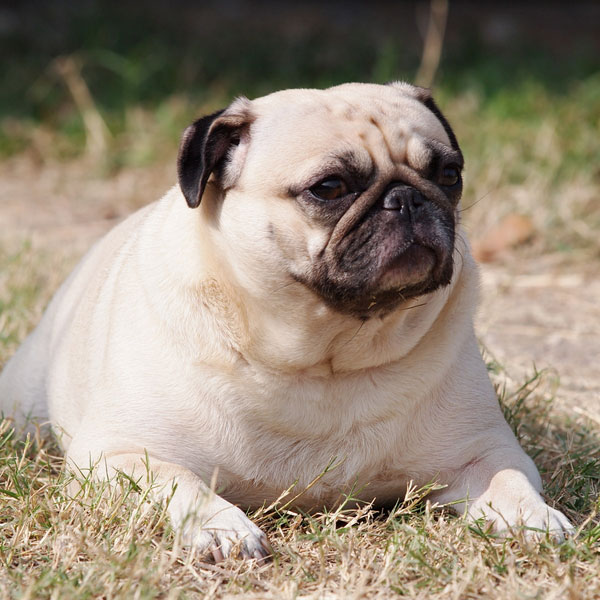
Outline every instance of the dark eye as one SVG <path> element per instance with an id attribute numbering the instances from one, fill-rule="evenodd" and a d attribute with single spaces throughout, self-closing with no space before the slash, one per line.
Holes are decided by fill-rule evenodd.
<path id="1" fill-rule="evenodd" d="M 318 199 L 324 201 L 330 201 L 338 199 L 344 196 L 348 193 L 348 188 L 344 181 L 336 177 L 331 177 L 320 182 L 310 188 L 310 192 Z"/>
<path id="2" fill-rule="evenodd" d="M 440 180 L 440 185 L 447 187 L 451 187 L 459 183 L 460 179 L 460 172 L 458 168 L 452 166 L 448 166 L 443 169 Z"/>

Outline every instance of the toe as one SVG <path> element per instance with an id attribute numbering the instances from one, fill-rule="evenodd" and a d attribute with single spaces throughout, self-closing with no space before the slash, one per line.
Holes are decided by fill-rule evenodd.
<path id="1" fill-rule="evenodd" d="M 225 557 L 222 551 L 220 546 L 214 545 L 210 548 L 210 551 L 215 563 L 223 562 L 225 559 Z"/>

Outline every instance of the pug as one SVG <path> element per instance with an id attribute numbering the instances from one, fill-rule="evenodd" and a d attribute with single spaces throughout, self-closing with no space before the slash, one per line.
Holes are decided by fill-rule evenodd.
<path id="1" fill-rule="evenodd" d="M 472 328 L 479 276 L 458 218 L 464 159 L 454 133 L 427 90 L 398 81 L 389 85 L 347 84 L 323 90 L 283 90 L 252 101 L 239 97 L 227 108 L 196 121 L 184 131 L 177 162 L 179 185 L 120 224 L 91 249 L 53 298 L 41 322 L 5 367 L 0 383 L 3 413 L 50 420 L 73 469 L 111 480 L 121 471 L 152 487 L 157 497 L 168 497 L 170 517 L 189 545 L 220 560 L 232 554 L 261 560 L 271 552 L 266 536 L 243 512 L 282 498 L 305 510 L 333 506 L 352 491 L 355 499 L 385 505 L 402 497 L 408 484 L 438 483 L 431 499 L 473 519 L 484 518 L 498 531 L 525 525 L 533 536 L 548 533 L 560 539 L 573 528 L 565 516 L 543 502 L 539 473 L 504 420 Z"/>

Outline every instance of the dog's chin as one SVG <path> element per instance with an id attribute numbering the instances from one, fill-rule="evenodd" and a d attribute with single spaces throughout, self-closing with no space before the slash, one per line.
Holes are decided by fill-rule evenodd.
<path id="1" fill-rule="evenodd" d="M 413 243 L 403 252 L 400 255 L 396 256 L 383 268 L 383 272 L 377 286 L 379 291 L 390 291 L 395 290 L 401 292 L 405 289 L 413 288 L 425 285 L 431 280 L 435 270 L 437 262 L 436 253 L 430 248 L 424 246 L 417 243 Z"/>
<path id="2" fill-rule="evenodd" d="M 429 294 L 450 283 L 452 275 L 452 264 L 447 264 L 433 249 L 414 242 L 403 252 L 392 257 L 380 267 L 380 274 L 371 289 L 368 303 L 363 299 L 356 299 L 355 314 L 362 318 L 383 317 L 398 309 L 408 305 L 416 298 Z"/>

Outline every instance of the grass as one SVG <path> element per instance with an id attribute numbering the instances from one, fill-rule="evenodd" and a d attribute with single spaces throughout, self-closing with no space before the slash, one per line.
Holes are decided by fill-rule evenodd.
<path id="1" fill-rule="evenodd" d="M 369 505 L 350 510 L 342 508 L 310 516 L 281 506 L 251 516 L 267 531 L 276 553 L 273 561 L 265 566 L 230 559 L 215 566 L 183 548 L 169 525 L 164 505 L 156 503 L 125 476 L 118 487 L 107 490 L 102 483 L 84 482 L 83 491 L 73 496 L 67 490 L 72 475 L 63 473 L 63 461 L 53 443 L 37 435 L 24 441 L 15 439 L 6 422 L 0 429 L 0 593 L 5 598 L 226 598 L 234 596 L 253 598 L 386 598 L 400 596 L 415 598 L 595 598 L 600 594 L 600 525 L 598 495 L 600 484 L 600 441 L 597 431 L 553 413 L 550 396 L 541 391 L 544 375 L 537 372 L 517 389 L 500 393 L 505 413 L 528 453 L 535 458 L 544 478 L 550 503 L 562 509 L 578 526 L 576 535 L 559 545 L 547 540 L 529 546 L 519 536 L 500 539 L 487 532 L 482 523 L 470 524 L 444 510 L 433 510 L 423 498 L 424 490 L 412 490 L 392 511 L 375 511 Z"/>
<path id="2" fill-rule="evenodd" d="M 10 249 L 0 246 L 0 365 L 4 364 L 17 348 L 26 335 L 40 319 L 44 309 L 54 292 L 73 265 L 73 261 L 53 255 L 33 250 L 30 243 L 11 245 Z"/>
<path id="3" fill-rule="evenodd" d="M 566 254 L 584 249 L 596 257 L 600 256 L 600 246 L 597 232 L 600 228 L 600 172 L 595 168 L 596 156 L 600 156 L 600 139 L 593 133 L 600 118 L 600 79 L 597 75 L 575 83 L 558 96 L 534 81 L 526 82 L 519 87 L 500 90 L 486 101 L 473 90 L 463 91 L 453 98 L 442 90 L 442 104 L 454 123 L 466 157 L 466 171 L 465 206 L 473 205 L 465 214 L 468 229 L 476 233 L 488 230 L 504 216 L 510 214 L 521 214 L 530 218 L 536 231 L 536 251 L 560 251 Z"/>

